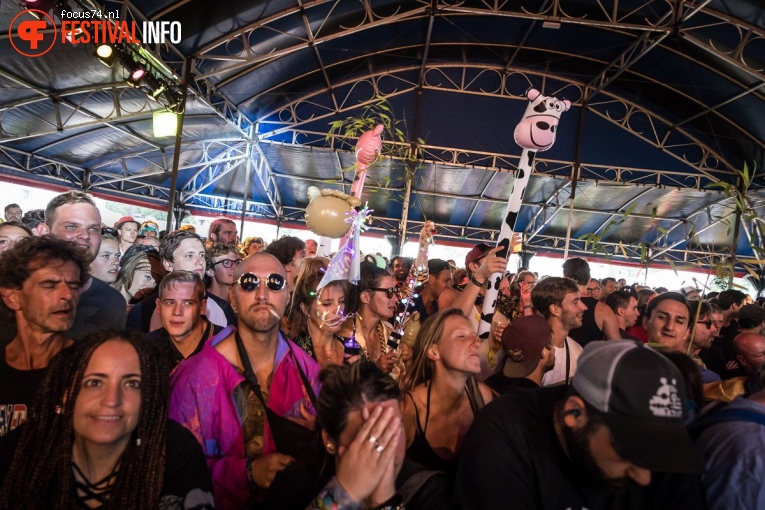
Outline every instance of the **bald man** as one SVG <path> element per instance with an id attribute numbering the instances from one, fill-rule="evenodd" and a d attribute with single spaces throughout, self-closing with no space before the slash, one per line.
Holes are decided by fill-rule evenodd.
<path id="1" fill-rule="evenodd" d="M 303 449 L 310 447 L 315 410 L 315 397 L 319 390 L 318 376 L 319 366 L 312 358 L 285 338 L 278 329 L 290 297 L 285 268 L 279 260 L 267 253 L 255 253 L 247 258 L 237 267 L 230 292 L 231 304 L 239 316 L 238 327 L 230 326 L 210 340 L 210 347 L 181 364 L 173 374 L 169 416 L 191 430 L 204 448 L 212 475 L 216 506 L 220 508 L 242 508 L 254 497 L 268 497 L 264 492 Z M 265 427 L 266 401 L 271 412 L 287 420 L 269 420 Z M 288 419 L 292 426 L 283 425 Z"/>
<path id="2" fill-rule="evenodd" d="M 755 333 L 740 333 L 733 339 L 733 347 L 736 354 L 736 358 L 739 364 L 745 371 L 747 378 L 745 385 L 747 395 L 751 395 L 763 389 L 762 385 L 756 376 L 756 372 L 761 365 L 765 364 L 765 337 Z"/>

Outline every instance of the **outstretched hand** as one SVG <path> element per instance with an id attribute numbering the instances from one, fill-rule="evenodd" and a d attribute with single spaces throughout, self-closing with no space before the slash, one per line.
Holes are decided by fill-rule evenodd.
<path id="1" fill-rule="evenodd" d="M 507 259 L 498 257 L 497 254 L 503 247 L 495 247 L 488 252 L 487 256 L 484 257 L 480 266 L 476 272 L 476 277 L 482 281 L 486 281 L 493 273 L 505 273 L 507 266 Z"/>

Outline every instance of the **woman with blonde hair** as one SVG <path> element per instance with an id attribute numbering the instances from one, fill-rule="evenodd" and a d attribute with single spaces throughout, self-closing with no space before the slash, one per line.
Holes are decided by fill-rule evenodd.
<path id="1" fill-rule="evenodd" d="M 469 321 L 458 308 L 449 308 L 429 317 L 422 326 L 416 339 L 410 368 L 402 381 L 402 385 L 405 395 L 401 405 L 407 439 L 407 457 L 428 469 L 445 472 L 453 478 L 456 473 L 459 449 L 476 414 L 485 404 L 492 400 L 492 392 L 488 387 L 475 381 L 474 377 L 481 369 L 479 350 L 480 341 Z"/>
<path id="2" fill-rule="evenodd" d="M 291 302 L 289 312 L 285 315 L 290 336 L 302 349 L 317 361 L 322 368 L 329 364 L 342 364 L 344 360 L 344 348 L 343 341 L 337 334 L 340 330 L 345 319 L 345 310 L 347 294 L 347 281 L 333 281 L 317 292 L 317 288 L 323 277 L 329 262 L 326 258 L 317 257 L 302 260 Z"/>

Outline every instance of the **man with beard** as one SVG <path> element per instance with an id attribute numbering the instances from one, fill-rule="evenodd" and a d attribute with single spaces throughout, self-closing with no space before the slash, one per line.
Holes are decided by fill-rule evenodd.
<path id="1" fill-rule="evenodd" d="M 488 510 L 509 508 L 598 510 L 651 508 L 656 509 L 706 509 L 698 474 L 703 471 L 703 462 L 696 451 L 685 428 L 684 381 L 678 369 L 661 354 L 633 340 L 593 341 L 585 347 L 570 389 L 559 387 L 510 394 L 486 407 L 476 418 L 463 444 L 455 494 L 456 501 L 462 508 Z"/>
<path id="2" fill-rule="evenodd" d="M 50 360 L 72 342 L 68 333 L 74 320 L 82 286 L 89 278 L 87 271 L 88 265 L 82 252 L 71 243 L 48 236 L 25 239 L 0 257 L 0 311 L 6 321 L 15 322 L 17 333 L 9 344 L 0 348 L 0 460 L 0 482 L 10 464 L 19 434 L 13 431 L 27 420 L 27 411 L 40 384 L 45 376 Z"/>
<path id="3" fill-rule="evenodd" d="M 555 351 L 552 345 L 550 327 L 545 319 L 538 315 L 530 315 L 516 318 L 502 333 L 502 344 L 505 355 L 501 370 L 486 379 L 484 383 L 499 394 L 503 394 L 522 388 L 540 388 L 542 381 L 543 375 L 553 369 L 555 362 Z"/>
<path id="4" fill-rule="evenodd" d="M 702 380 L 704 384 L 721 380 L 720 376 L 707 368 L 699 356 L 700 351 L 711 347 L 715 337 L 719 333 L 723 320 L 722 311 L 719 306 L 707 301 L 691 302 L 691 306 L 694 310 L 698 305 L 700 308 L 691 341 L 691 347 L 689 352 L 687 342 L 683 346 L 682 352 L 689 353 L 689 355 L 700 368 Z"/>
<path id="5" fill-rule="evenodd" d="M 547 321 L 552 332 L 552 343 L 555 352 L 554 356 L 555 364 L 552 370 L 545 373 L 542 379 L 542 385 L 547 386 L 561 383 L 568 384 L 576 371 L 578 358 L 582 351 L 582 347 L 574 340 L 568 336 L 570 330 L 582 326 L 582 317 L 587 308 L 580 299 L 579 286 L 573 281 L 567 278 L 551 277 L 539 281 L 532 290 L 531 297 L 534 308 L 539 311 Z"/>
<path id="6" fill-rule="evenodd" d="M 319 365 L 303 351 L 282 336 L 278 327 L 290 297 L 287 285 L 287 272 L 278 259 L 267 253 L 258 253 L 250 256 L 239 265 L 235 273 L 235 283 L 231 289 L 231 302 L 239 317 L 238 327 L 230 326 L 210 340 L 207 347 L 178 366 L 171 380 L 170 418 L 181 423 L 194 433 L 204 449 L 212 475 L 216 504 L 219 509 L 242 509 L 252 498 L 261 498 L 277 476 L 294 460 L 294 456 L 311 442 L 315 411 L 315 397 L 319 389 L 318 379 Z"/>

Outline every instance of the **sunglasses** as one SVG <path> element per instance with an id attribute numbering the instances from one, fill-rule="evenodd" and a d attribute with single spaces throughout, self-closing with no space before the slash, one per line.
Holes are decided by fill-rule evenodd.
<path id="1" fill-rule="evenodd" d="M 218 261 L 211 264 L 209 268 L 212 268 L 219 264 L 223 265 L 224 268 L 229 269 L 233 267 L 237 267 L 242 261 L 238 259 L 233 260 L 229 259 L 224 259 L 219 261 Z"/>
<path id="2" fill-rule="evenodd" d="M 714 321 L 709 320 L 705 321 L 697 321 L 697 324 L 702 324 L 709 328 L 714 324 L 715 325 L 719 328 L 721 328 L 722 327 L 723 321 Z"/>
<path id="3" fill-rule="evenodd" d="M 394 287 L 390 287 L 392 288 L 368 288 L 363 290 L 367 290 L 375 292 L 383 292 L 387 294 L 388 299 L 392 299 L 396 292 L 396 288 Z"/>
<path id="4" fill-rule="evenodd" d="M 243 273 L 237 281 L 244 292 L 251 292 L 257 289 L 261 282 L 261 278 L 253 273 Z M 265 284 L 267 289 L 276 292 L 283 290 L 286 286 L 287 281 L 285 277 L 277 273 L 273 273 L 265 276 Z"/>
<path id="5" fill-rule="evenodd" d="M 119 234 L 117 230 L 113 228 L 109 227 L 102 227 L 101 231 L 101 235 L 110 235 L 115 237 L 119 237 Z"/>

